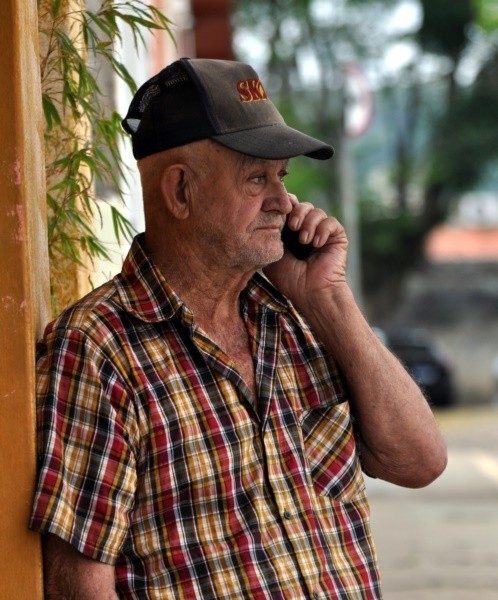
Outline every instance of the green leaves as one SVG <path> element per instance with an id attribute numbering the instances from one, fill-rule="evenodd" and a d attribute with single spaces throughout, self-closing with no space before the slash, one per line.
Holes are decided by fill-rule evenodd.
<path id="1" fill-rule="evenodd" d="M 96 259 L 110 259 L 110 253 L 95 233 L 101 224 L 101 206 L 108 201 L 96 192 L 97 184 L 115 190 L 123 202 L 124 196 L 121 186 L 126 177 L 127 171 L 119 153 L 119 142 L 124 133 L 121 126 L 121 116 L 110 107 L 98 84 L 95 70 L 106 62 L 114 76 L 123 81 L 133 93 L 136 89 L 136 83 L 117 53 L 115 44 L 122 42 L 123 31 L 129 30 L 136 49 L 144 43 L 144 32 L 164 30 L 172 37 L 169 20 L 160 10 L 143 0 L 126 1 L 114 0 L 103 0 L 98 10 L 70 10 L 67 3 L 60 0 L 48 0 L 39 4 L 40 39 L 43 51 L 40 57 L 43 111 L 45 120 L 45 130 L 49 256 L 54 265 L 63 257 L 81 266 Z M 135 232 L 131 223 L 114 205 L 110 205 L 114 235 L 117 242 L 131 237 Z"/>
<path id="2" fill-rule="evenodd" d="M 428 0 L 420 0 L 424 15 L 422 24 L 419 34 L 419 39 L 424 48 L 450 56 L 455 60 L 463 50 L 468 42 L 468 31 L 475 19 L 475 0 L 469 0 Z"/>
<path id="3" fill-rule="evenodd" d="M 489 33 L 494 32 L 498 29 L 498 6 L 495 0 L 474 0 L 477 11 L 477 19 L 480 26 Z"/>
<path id="4" fill-rule="evenodd" d="M 126 25 L 133 36 L 135 49 L 144 43 L 143 31 L 164 30 L 168 32 L 172 40 L 174 41 L 170 28 L 171 24 L 169 20 L 160 10 L 153 6 L 149 6 L 146 1 L 138 0 L 131 2 L 122 2 L 111 0 L 105 0 L 97 12 L 86 11 L 82 16 L 84 23 L 84 31 L 85 41 L 90 51 L 100 55 L 101 50 L 99 46 L 104 39 L 112 43 L 114 39 L 122 42 L 122 32 L 120 25 Z M 103 53 L 105 58 L 110 58 L 106 49 Z"/>
<path id="5" fill-rule="evenodd" d="M 42 103 L 45 121 L 46 132 L 50 132 L 54 126 L 61 125 L 61 119 L 57 108 L 51 97 L 47 94 L 42 94 Z"/>

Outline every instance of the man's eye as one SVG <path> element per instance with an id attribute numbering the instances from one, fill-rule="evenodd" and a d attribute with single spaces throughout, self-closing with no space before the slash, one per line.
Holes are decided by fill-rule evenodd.
<path id="1" fill-rule="evenodd" d="M 265 181 L 265 176 L 263 175 L 259 175 L 261 176 L 257 176 L 251 177 L 250 181 L 254 183 L 259 185 L 264 183 Z"/>
<path id="2" fill-rule="evenodd" d="M 279 176 L 280 177 L 280 181 L 283 181 L 286 176 L 288 175 L 288 171 L 282 171 Z"/>

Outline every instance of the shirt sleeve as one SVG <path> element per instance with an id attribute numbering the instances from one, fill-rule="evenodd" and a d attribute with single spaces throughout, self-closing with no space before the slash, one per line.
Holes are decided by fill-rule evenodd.
<path id="1" fill-rule="evenodd" d="M 85 555 L 108 564 L 114 564 L 127 533 L 129 513 L 133 506 L 136 484 L 136 463 L 132 440 L 136 440 L 136 421 L 131 399 L 122 380 L 101 347 L 79 330 L 65 332 L 52 331 L 46 339 L 37 366 L 37 402 L 38 480 L 30 524 L 31 528 L 41 533 L 51 532 L 68 542 Z"/>

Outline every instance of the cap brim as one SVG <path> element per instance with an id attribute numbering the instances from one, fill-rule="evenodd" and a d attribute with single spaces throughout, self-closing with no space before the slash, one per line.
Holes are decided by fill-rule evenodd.
<path id="1" fill-rule="evenodd" d="M 289 127 L 284 124 L 273 124 L 251 129 L 212 136 L 212 139 L 229 148 L 250 156 L 271 160 L 286 159 L 302 155 L 319 160 L 325 160 L 331 158 L 334 153 L 333 147 L 321 141 Z"/>

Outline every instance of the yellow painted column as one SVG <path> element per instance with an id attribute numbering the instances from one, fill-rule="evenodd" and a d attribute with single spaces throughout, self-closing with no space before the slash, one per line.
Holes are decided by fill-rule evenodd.
<path id="1" fill-rule="evenodd" d="M 2 254 L 0 276 L 0 599 L 5 600 L 37 600 L 42 598 L 41 553 L 38 535 L 27 530 L 35 479 L 34 350 L 35 340 L 40 334 L 49 314 L 48 260 L 46 243 L 45 184 L 43 151 L 43 127 L 38 55 L 37 0 L 0 0 L 0 79 L 1 83 L 0 108 L 1 141 L 0 148 L 0 246 Z"/>

